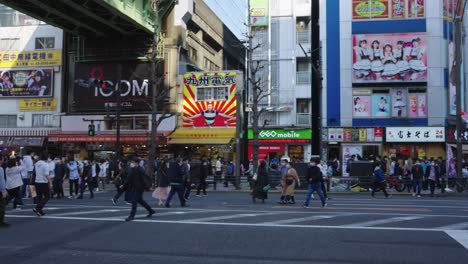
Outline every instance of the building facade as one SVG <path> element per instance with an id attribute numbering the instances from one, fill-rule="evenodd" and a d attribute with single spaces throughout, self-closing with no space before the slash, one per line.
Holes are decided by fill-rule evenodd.
<path id="1" fill-rule="evenodd" d="M 274 0 L 270 1 L 250 1 L 251 17 L 251 34 L 253 38 L 253 47 L 260 47 L 253 51 L 252 65 L 256 65 L 257 60 L 263 67 L 257 73 L 256 78 L 261 80 L 260 85 L 268 96 L 258 102 L 258 106 L 262 111 L 259 122 L 260 132 L 259 138 L 260 142 L 259 153 L 259 158 L 288 157 L 293 161 L 298 162 L 310 159 L 311 155 L 311 139 L 319 135 L 312 135 L 311 128 L 311 66 L 310 62 L 311 42 L 310 22 L 311 10 L 311 1 L 303 0 Z M 249 145 L 249 159 L 252 155 L 253 146 L 253 132 L 249 130 L 248 137 L 250 141 Z M 251 106 L 253 105 L 251 93 L 246 103 Z M 256 14 L 255 10 L 266 10 Z"/>
<path id="2" fill-rule="evenodd" d="M 454 124 L 455 107 L 454 103 L 455 91 L 450 74 L 453 57 L 453 26 L 452 19 L 457 1 L 431 1 L 409 0 L 387 1 L 350 1 L 329 0 L 321 2 L 320 19 L 322 51 L 322 69 L 324 73 L 323 128 L 322 136 L 326 141 L 323 156 L 330 159 L 339 158 L 345 168 L 347 160 L 354 154 L 366 157 L 377 155 L 407 159 L 427 157 L 446 157 L 446 127 Z M 463 99 L 467 96 L 463 84 Z"/>
<path id="3" fill-rule="evenodd" d="M 60 120 L 62 105 L 62 82 L 63 66 L 62 62 L 63 32 L 58 28 L 48 25 L 5 6 L 0 6 L 0 73 L 1 77 L 0 84 L 0 152 L 10 155 L 16 153 L 25 152 L 26 148 L 40 148 L 47 147 L 52 153 L 56 150 L 54 146 L 47 143 L 47 138 L 49 133 L 60 128 Z"/>

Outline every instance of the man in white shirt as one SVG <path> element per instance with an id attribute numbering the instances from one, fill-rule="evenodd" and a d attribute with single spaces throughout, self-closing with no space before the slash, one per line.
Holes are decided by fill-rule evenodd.
<path id="1" fill-rule="evenodd" d="M 37 195 L 37 204 L 33 211 L 39 216 L 45 215 L 43 209 L 49 199 L 50 195 L 50 190 L 52 187 L 52 182 L 49 175 L 49 165 L 47 162 L 48 157 L 46 153 L 42 153 L 40 157 L 39 161 L 36 162 L 34 166 L 35 170 L 35 183 Z"/>
<path id="2" fill-rule="evenodd" d="M 222 173 L 222 165 L 221 158 L 217 158 L 219 159 L 216 161 L 215 170 L 215 177 L 216 177 L 215 179 L 218 183 L 221 179 Z"/>
<path id="3" fill-rule="evenodd" d="M 31 158 L 35 155 L 33 152 L 29 152 L 28 155 L 23 156 L 23 162 L 25 166 L 27 173 L 27 175 L 24 175 L 23 180 L 23 185 L 21 191 L 21 196 L 22 198 L 26 198 L 29 196 L 28 185 L 32 185 L 35 183 L 30 183 L 30 179 L 31 179 L 34 167 L 33 158 Z"/>

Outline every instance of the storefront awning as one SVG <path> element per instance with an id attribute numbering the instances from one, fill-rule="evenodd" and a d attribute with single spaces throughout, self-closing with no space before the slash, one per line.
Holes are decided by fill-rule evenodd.
<path id="1" fill-rule="evenodd" d="M 35 147 L 43 146 L 44 138 L 45 137 L 13 137 L 13 138 L 10 145 L 13 146 L 25 147 L 26 146 L 37 146 Z"/>
<path id="2" fill-rule="evenodd" d="M 234 137 L 235 139 L 235 128 L 205 128 L 201 129 L 189 128 L 182 128 L 178 129 L 172 134 L 170 136 L 169 144 L 229 144 Z"/>

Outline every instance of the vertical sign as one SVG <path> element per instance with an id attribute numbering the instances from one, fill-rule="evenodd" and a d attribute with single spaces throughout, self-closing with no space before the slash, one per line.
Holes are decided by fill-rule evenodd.
<path id="1" fill-rule="evenodd" d="M 251 27 L 264 27 L 268 26 L 269 12 L 269 1 L 267 0 L 250 0 L 250 23 Z"/>

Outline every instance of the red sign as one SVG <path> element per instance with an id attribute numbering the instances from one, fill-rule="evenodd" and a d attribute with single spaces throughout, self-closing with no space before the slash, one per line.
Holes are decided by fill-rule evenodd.
<path id="1" fill-rule="evenodd" d="M 383 139 L 383 128 L 374 128 L 374 137 L 375 141 L 382 141 Z"/>
<path id="2" fill-rule="evenodd" d="M 343 141 L 346 142 L 352 142 L 352 129 L 350 128 L 345 128 L 344 131 L 344 137 Z"/>
<path id="3" fill-rule="evenodd" d="M 268 157 L 269 153 L 284 153 L 285 147 L 284 145 L 272 145 L 268 146 L 259 146 L 258 151 L 259 159 L 265 159 Z M 248 147 L 248 155 L 249 159 L 253 159 L 253 147 L 254 146 L 250 145 Z"/>

